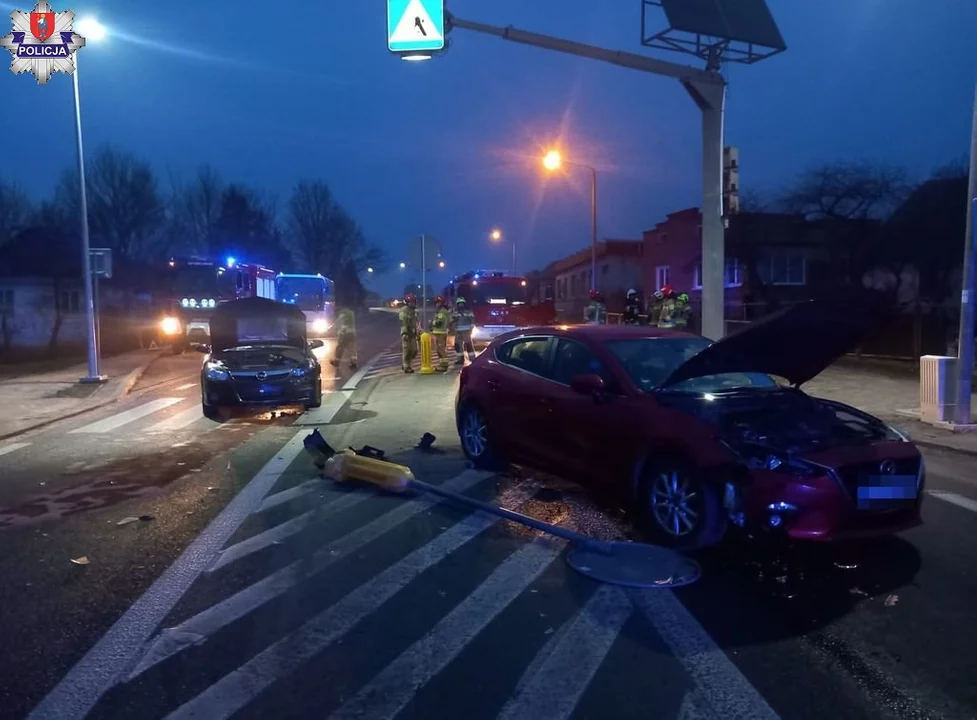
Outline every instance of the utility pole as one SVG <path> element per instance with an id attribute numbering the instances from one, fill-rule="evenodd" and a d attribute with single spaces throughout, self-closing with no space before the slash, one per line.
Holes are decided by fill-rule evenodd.
<path id="1" fill-rule="evenodd" d="M 968 191 L 968 201 L 960 312 L 960 321 L 958 339 L 956 425 L 971 425 L 971 405 L 974 363 L 974 352 L 975 292 L 977 288 L 977 230 L 975 226 L 975 215 L 977 203 L 977 86 L 975 86 L 975 98 L 973 110 Z"/>

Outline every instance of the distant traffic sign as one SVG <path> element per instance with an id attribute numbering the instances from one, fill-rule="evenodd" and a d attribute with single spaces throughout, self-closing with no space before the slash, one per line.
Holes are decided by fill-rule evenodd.
<path id="1" fill-rule="evenodd" d="M 388 49 L 396 53 L 428 52 L 442 50 L 445 46 L 444 32 L 445 20 L 444 0 L 387 0 L 388 36 Z"/>

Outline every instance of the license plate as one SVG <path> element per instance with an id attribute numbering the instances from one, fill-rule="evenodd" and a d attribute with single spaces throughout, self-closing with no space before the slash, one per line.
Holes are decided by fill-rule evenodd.
<path id="1" fill-rule="evenodd" d="M 259 393 L 263 395 L 274 395 L 281 394 L 282 390 L 282 387 L 278 385 L 268 384 L 264 384 L 259 387 Z"/>
<path id="2" fill-rule="evenodd" d="M 913 500 L 917 499 L 917 475 L 882 475 L 869 477 L 867 482 L 858 488 L 858 508 L 869 509 L 887 506 L 900 501 Z"/>

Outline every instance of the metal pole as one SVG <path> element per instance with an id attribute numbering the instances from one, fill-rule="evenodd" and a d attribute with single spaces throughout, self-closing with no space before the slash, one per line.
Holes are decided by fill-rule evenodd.
<path id="1" fill-rule="evenodd" d="M 426 235 L 422 234 L 421 238 L 422 254 L 422 270 L 421 274 L 422 294 L 422 331 L 426 331 L 426 302 L 427 298 L 426 293 L 426 261 Z"/>
<path id="2" fill-rule="evenodd" d="M 90 241 L 87 208 L 87 196 L 81 120 L 79 83 L 78 54 L 73 53 L 75 68 L 72 74 L 73 82 L 74 107 L 79 180 L 83 278 L 85 299 L 88 375 L 80 380 L 84 382 L 101 382 L 98 353 L 94 301 L 94 295 L 90 253 Z"/>
<path id="3" fill-rule="evenodd" d="M 99 291 L 100 279 L 96 275 L 93 279 L 93 302 L 95 321 L 95 329 L 96 345 L 99 349 L 101 345 L 100 326 L 100 314 Z"/>
<path id="4" fill-rule="evenodd" d="M 591 167 L 592 188 L 591 197 L 591 290 L 596 290 L 597 286 L 596 261 L 597 253 L 597 173 L 595 168 Z"/>
<path id="5" fill-rule="evenodd" d="M 512 270 L 514 276 L 517 272 L 516 259 L 516 244 L 515 239 L 512 239 Z"/>
<path id="6" fill-rule="evenodd" d="M 975 99 L 973 111 L 968 193 L 964 262 L 963 267 L 957 367 L 957 397 L 955 418 L 956 424 L 967 425 L 971 424 L 971 403 L 974 363 L 974 327 L 975 319 L 974 294 L 977 289 L 977 228 L 975 228 L 975 216 L 977 201 L 977 86 L 975 86 Z"/>

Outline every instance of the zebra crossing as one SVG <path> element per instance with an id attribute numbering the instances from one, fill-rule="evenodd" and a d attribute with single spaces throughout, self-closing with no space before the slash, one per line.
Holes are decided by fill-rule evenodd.
<path id="1" fill-rule="evenodd" d="M 200 571 L 186 592 L 109 683 L 88 716 L 94 718 L 127 716 L 138 708 L 140 715 L 175 719 L 290 716 L 345 718 L 500 718 L 526 720 L 571 718 L 583 706 L 655 707 L 652 717 L 740 717 L 777 719 L 777 715 L 723 654 L 669 590 L 634 591 L 598 585 L 574 573 L 561 561 L 565 542 L 515 529 L 498 517 L 457 509 L 436 496 L 389 497 L 311 477 L 306 457 L 295 459 L 236 531 L 208 557 L 193 553 Z M 448 489 L 531 513 L 539 486 L 529 480 L 498 491 L 498 476 L 468 469 L 433 481 Z M 620 678 L 625 671 L 632 677 L 622 698 Z"/>

